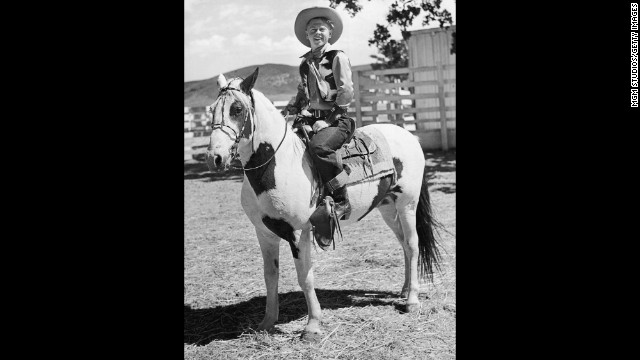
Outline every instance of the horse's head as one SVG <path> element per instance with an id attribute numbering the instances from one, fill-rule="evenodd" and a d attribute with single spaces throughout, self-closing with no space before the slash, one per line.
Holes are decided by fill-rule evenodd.
<path id="1" fill-rule="evenodd" d="M 247 79 L 233 78 L 228 82 L 222 73 L 218 78 L 218 84 L 220 91 L 216 100 L 209 108 L 212 115 L 212 132 L 210 138 L 210 143 L 206 155 L 206 162 L 211 172 L 226 170 L 234 158 L 238 156 L 238 146 L 243 141 L 249 140 L 252 135 L 252 125 L 254 121 L 254 102 L 251 90 L 255 83 L 258 73 L 258 67 Z"/>

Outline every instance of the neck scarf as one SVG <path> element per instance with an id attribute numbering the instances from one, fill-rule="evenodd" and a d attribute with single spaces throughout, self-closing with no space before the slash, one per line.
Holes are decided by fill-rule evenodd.
<path id="1" fill-rule="evenodd" d="M 328 41 L 324 46 L 316 48 L 315 50 L 311 50 L 311 58 L 316 61 L 320 59 L 320 58 L 324 53 L 329 44 Z"/>
<path id="2" fill-rule="evenodd" d="M 310 56 L 307 61 L 311 72 L 316 81 L 321 98 L 326 101 L 330 101 L 330 88 L 329 84 L 325 81 L 323 77 L 319 72 L 317 67 L 320 61 L 321 56 L 323 55 L 329 44 L 329 42 L 323 46 L 311 51 Z"/>

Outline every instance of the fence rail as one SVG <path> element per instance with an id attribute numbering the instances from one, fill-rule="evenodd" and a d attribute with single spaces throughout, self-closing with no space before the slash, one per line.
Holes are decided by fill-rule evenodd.
<path id="1" fill-rule="evenodd" d="M 423 66 L 419 67 L 378 70 L 353 70 L 354 99 L 346 115 L 355 118 L 358 127 L 374 123 L 391 123 L 405 128 L 422 139 L 423 147 L 435 136 L 434 132 L 440 132 L 441 149 L 448 150 L 450 146 L 449 131 L 455 131 L 455 75 L 451 77 L 451 70 L 455 70 L 455 64 L 443 65 L 438 64 L 434 66 Z M 185 107 L 184 129 L 186 137 L 208 136 L 211 132 L 210 119 L 206 113 L 206 107 Z M 287 101 L 278 101 L 273 104 L 281 111 L 286 105 Z"/>
<path id="2" fill-rule="evenodd" d="M 184 107 L 184 128 L 185 138 L 209 136 L 211 132 L 210 122 L 211 123 L 210 115 L 207 114 L 206 107 Z M 278 110 L 283 110 L 288 102 L 286 101 L 277 101 L 273 103 Z"/>
<path id="3" fill-rule="evenodd" d="M 428 132 L 439 131 L 441 135 L 441 145 L 444 150 L 449 150 L 449 128 L 455 129 L 455 78 L 445 78 L 445 71 L 456 69 L 454 64 L 444 65 L 438 64 L 434 66 L 377 70 L 359 70 L 353 71 L 353 76 L 357 126 L 359 127 L 373 123 L 392 123 L 406 128 L 417 135 L 423 135 Z M 454 104 L 446 104 L 448 98 Z M 450 88 L 445 90 L 445 85 Z"/>

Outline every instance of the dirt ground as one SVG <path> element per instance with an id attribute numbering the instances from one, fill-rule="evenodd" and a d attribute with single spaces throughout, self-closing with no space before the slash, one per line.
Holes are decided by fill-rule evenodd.
<path id="1" fill-rule="evenodd" d="M 343 228 L 344 241 L 337 241 L 335 250 L 312 251 L 315 262 L 316 293 L 323 310 L 323 328 L 326 336 L 317 344 L 303 343 L 299 338 L 307 318 L 306 302 L 297 282 L 295 268 L 288 244 L 282 240 L 280 250 L 280 278 L 279 285 L 280 317 L 271 333 L 254 331 L 263 316 L 266 293 L 260 249 L 252 226 L 240 206 L 240 191 L 243 179 L 241 171 L 215 176 L 209 173 L 204 163 L 193 159 L 184 162 L 184 359 L 285 359 L 360 359 L 450 359 L 456 357 L 456 210 L 456 151 L 444 152 L 426 152 L 432 206 L 436 217 L 448 231 L 440 233 L 442 272 L 434 274 L 434 283 L 422 283 L 420 292 L 421 310 L 414 314 L 402 314 L 399 293 L 404 281 L 404 264 L 402 250 L 390 229 L 385 225 L 378 211 L 374 211 L 357 224 Z M 185 147 L 206 144 L 206 138 L 185 139 Z"/>

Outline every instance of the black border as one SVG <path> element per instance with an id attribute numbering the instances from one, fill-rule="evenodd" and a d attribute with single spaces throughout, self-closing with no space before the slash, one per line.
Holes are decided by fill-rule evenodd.
<path id="1" fill-rule="evenodd" d="M 617 251 L 616 239 L 624 238 L 619 225 L 624 217 L 620 212 L 635 187 L 627 169 L 633 163 L 634 123 L 640 118 L 638 109 L 629 107 L 630 52 L 629 3 L 507 3 L 468 2 L 457 4 L 457 180 L 457 295 L 459 314 L 457 325 L 457 355 L 471 358 L 483 353 L 492 358 L 534 357 L 543 358 L 582 354 L 597 355 L 600 351 L 610 356 L 622 348 L 604 345 L 620 332 L 593 331 L 611 326 L 611 319 L 597 309 L 624 307 L 622 298 L 612 299 L 596 289 L 602 286 L 623 286 L 612 274 L 624 275 L 620 258 L 606 255 Z"/>
<path id="2" fill-rule="evenodd" d="M 457 354 L 470 359 L 484 353 L 494 358 L 525 354 L 540 358 L 581 353 L 594 354 L 611 335 L 602 332 L 608 309 L 624 309 L 624 294 L 632 282 L 620 287 L 618 280 L 627 270 L 620 239 L 630 239 L 617 228 L 628 218 L 610 198 L 625 198 L 636 187 L 637 179 L 631 173 L 637 109 L 629 109 L 629 3 L 567 4 L 465 2 L 457 5 L 457 229 L 457 296 L 459 315 L 457 326 Z M 33 50 L 32 83 L 44 83 L 46 96 L 39 96 L 38 140 L 27 153 L 39 171 L 27 169 L 16 177 L 31 189 L 41 190 L 35 198 L 21 199 L 28 239 L 22 241 L 30 251 L 21 268 L 36 269 L 23 280 L 20 293 L 27 298 L 19 309 L 34 309 L 38 326 L 19 312 L 19 321 L 32 332 L 21 332 L 28 343 L 37 340 L 40 346 L 71 343 L 79 355 L 100 353 L 110 357 L 182 357 L 183 215 L 182 137 L 176 121 L 182 113 L 184 17 L 182 2 L 170 7 L 166 4 L 64 9 L 29 18 L 45 31 L 44 40 Z M 145 137 L 127 129 L 127 123 L 149 125 Z M 607 285 L 621 290 L 615 297 L 602 289 Z M 608 347 L 609 356 L 621 347 Z M 33 328 L 45 329 L 32 336 Z"/>
<path id="3" fill-rule="evenodd" d="M 37 38 L 23 39 L 33 49 L 26 58 L 38 60 L 26 66 L 31 78 L 19 80 L 30 85 L 20 95 L 29 97 L 29 108 L 38 114 L 26 152 L 21 154 L 32 166 L 16 176 L 35 196 L 22 198 L 25 240 L 17 241 L 27 245 L 27 258 L 17 263 L 30 271 L 21 282 L 21 296 L 19 321 L 26 329 L 19 334 L 29 345 L 29 351 L 64 351 L 66 357 L 93 355 L 110 358 L 183 358 L 183 273 L 184 269 L 183 222 L 183 140 L 179 120 L 182 115 L 184 17 L 183 2 L 168 4 L 85 5 L 60 4 L 29 13 L 29 26 L 37 27 Z M 26 31 L 27 24 L 15 28 Z"/>

